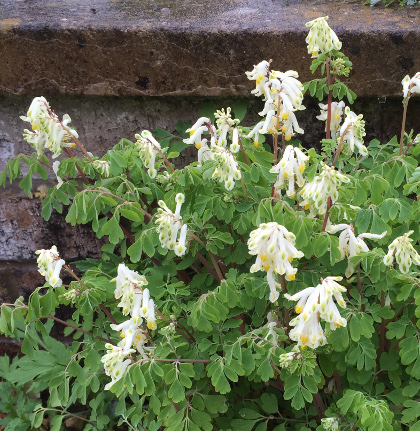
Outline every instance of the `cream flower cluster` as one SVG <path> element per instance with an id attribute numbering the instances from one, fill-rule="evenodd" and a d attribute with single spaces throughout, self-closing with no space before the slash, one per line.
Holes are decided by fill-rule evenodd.
<path id="1" fill-rule="evenodd" d="M 51 111 L 50 107 L 47 101 L 44 97 L 37 97 L 33 99 L 26 116 L 20 116 L 21 119 L 31 124 L 33 132 L 26 129 L 24 131 L 24 138 L 37 152 L 38 156 L 44 155 L 44 147 L 53 152 L 53 158 L 58 157 L 62 152 L 62 148 L 74 147 L 75 143 L 69 142 L 74 138 L 78 138 L 77 132 L 67 126 L 71 121 L 70 115 L 65 114 L 61 123 L 55 113 Z"/>
<path id="2" fill-rule="evenodd" d="M 216 163 L 212 178 L 218 178 L 224 183 L 227 190 L 232 190 L 236 180 L 241 180 L 241 173 L 236 160 L 233 154 L 240 150 L 240 145 L 239 141 L 240 137 L 238 128 L 236 126 L 239 122 L 239 120 L 231 118 L 231 108 L 227 108 L 226 113 L 223 109 L 215 113 L 217 128 L 211 124 L 210 118 L 202 117 L 190 128 L 186 131 L 190 133 L 190 137 L 182 141 L 188 144 L 194 144 L 198 150 L 198 160 L 199 166 L 207 160 L 215 160 Z M 203 133 L 210 133 L 210 148 L 208 145 L 208 140 L 202 137 Z M 229 137 L 232 140 L 228 151 L 227 147 Z"/>
<path id="3" fill-rule="evenodd" d="M 395 258 L 399 266 L 399 270 L 403 273 L 408 273 L 409 270 L 412 264 L 420 265 L 420 257 L 418 253 L 414 248 L 411 243 L 413 241 L 409 236 L 415 231 L 410 231 L 405 234 L 396 238 L 389 246 L 389 250 L 383 261 L 385 265 L 390 266 L 393 264 Z"/>
<path id="4" fill-rule="evenodd" d="M 241 172 L 239 168 L 238 163 L 232 153 L 224 148 L 217 145 L 214 145 L 211 149 L 213 154 L 213 158 L 216 163 L 212 178 L 219 178 L 219 181 L 224 183 L 226 190 L 232 190 L 235 184 L 235 181 L 241 179 Z"/>
<path id="5" fill-rule="evenodd" d="M 347 289 L 336 282 L 342 280 L 342 277 L 326 277 L 315 287 L 309 287 L 294 295 L 284 294 L 285 298 L 297 302 L 295 310 L 299 315 L 290 322 L 290 326 L 295 327 L 290 331 L 289 336 L 292 340 L 297 342 L 299 346 L 307 346 L 314 349 L 325 344 L 326 340 L 320 321 L 321 318 L 330 324 L 330 328 L 334 330 L 338 327 L 347 325 L 346 319 L 342 318 L 333 300 L 333 296 L 340 306 L 344 308 L 346 307 L 342 294 Z"/>
<path id="6" fill-rule="evenodd" d="M 283 354 L 282 353 L 279 357 L 279 364 L 281 368 L 289 368 L 291 364 L 295 361 L 298 361 L 302 359 L 302 356 L 300 350 L 298 346 L 295 346 L 290 352 Z"/>
<path id="7" fill-rule="evenodd" d="M 345 105 L 344 100 L 339 102 L 332 102 L 331 107 L 331 115 L 330 126 L 331 136 L 335 141 L 337 134 L 338 130 L 340 129 L 341 119 L 344 111 Z M 327 128 L 327 118 L 328 104 L 318 104 L 321 109 L 320 115 L 316 117 L 318 120 L 325 121 L 325 131 Z"/>
<path id="8" fill-rule="evenodd" d="M 112 386 L 115 383 L 123 377 L 131 361 L 127 357 L 130 353 L 134 353 L 133 349 L 126 351 L 121 347 L 106 343 L 105 345 L 107 352 L 101 359 L 101 361 L 104 365 L 104 369 L 107 376 L 111 377 L 111 381 L 105 386 L 104 390 L 109 390 Z"/>
<path id="9" fill-rule="evenodd" d="M 93 168 L 98 172 L 104 177 L 109 177 L 110 173 L 109 168 L 110 170 L 110 163 L 109 161 L 95 160 L 92 164 Z"/>
<path id="10" fill-rule="evenodd" d="M 269 172 L 278 174 L 276 183 L 273 185 L 278 192 L 285 187 L 285 183 L 288 183 L 286 194 L 291 198 L 295 196 L 295 182 L 301 188 L 304 184 L 304 180 L 302 174 L 304 171 L 306 166 L 306 162 L 309 158 L 299 148 L 288 145 L 285 149 L 283 156 L 279 163 L 271 168 Z"/>
<path id="11" fill-rule="evenodd" d="M 256 81 L 256 87 L 251 93 L 262 97 L 265 102 L 264 110 L 259 113 L 259 115 L 266 118 L 254 127 L 248 135 L 248 137 L 253 139 L 256 146 L 258 142 L 259 135 L 267 133 L 274 134 L 283 133 L 287 142 L 294 134 L 303 132 L 298 123 L 294 111 L 306 109 L 302 104 L 303 96 L 303 86 L 298 79 L 298 73 L 291 70 L 286 72 L 274 71 L 270 71 L 270 64 L 265 60 L 254 66 L 252 71 L 246 73 L 249 80 Z"/>
<path id="12" fill-rule="evenodd" d="M 55 245 L 54 245 L 48 250 L 42 249 L 35 252 L 38 256 L 37 261 L 38 266 L 38 270 L 45 278 L 51 287 L 58 287 L 62 285 L 62 281 L 60 278 L 60 272 L 65 261 L 59 257 L 59 254 Z"/>
<path id="13" fill-rule="evenodd" d="M 178 193 L 175 198 L 176 204 L 176 208 L 174 213 L 169 209 L 164 201 L 160 200 L 158 203 L 159 207 L 158 211 L 158 215 L 156 218 L 156 222 L 158 225 L 157 229 L 162 247 L 167 248 L 174 251 L 177 256 L 181 256 L 185 254 L 186 250 L 186 245 L 187 225 L 182 223 L 182 217 L 180 214 L 181 207 L 185 200 L 185 196 L 181 193 Z M 179 232 L 179 238 L 177 237 Z"/>
<path id="14" fill-rule="evenodd" d="M 363 156 L 367 156 L 368 154 L 367 148 L 363 144 L 363 137 L 366 135 L 365 130 L 365 122 L 362 114 L 358 115 L 351 111 L 349 107 L 345 107 L 345 114 L 346 116 L 340 130 L 340 140 L 345 141 L 348 145 L 351 152 L 355 151 L 354 150 L 354 146 L 358 147 L 359 153 Z"/>
<path id="15" fill-rule="evenodd" d="M 319 214 L 324 214 L 327 207 L 327 199 L 331 198 L 333 203 L 338 200 L 338 188 L 341 184 L 350 182 L 350 179 L 346 176 L 335 170 L 334 167 L 329 166 L 321 162 L 322 168 L 322 172 L 315 177 L 313 181 L 308 183 L 301 189 L 300 194 L 303 199 L 301 204 L 306 209 L 310 208 L 312 204 L 313 204 Z"/>
<path id="16" fill-rule="evenodd" d="M 116 288 L 114 294 L 116 299 L 120 299 L 118 306 L 122 308 L 122 313 L 125 315 L 130 315 L 134 324 L 141 325 L 144 319 L 146 320 L 148 329 L 153 329 L 156 325 L 155 318 L 154 303 L 150 296 L 148 288 L 142 289 L 142 287 L 148 284 L 146 278 L 136 272 L 131 270 L 123 264 L 118 265 L 118 274 L 116 280 Z"/>
<path id="17" fill-rule="evenodd" d="M 337 232 L 342 231 L 339 237 L 339 248 L 341 255 L 341 260 L 348 256 L 348 266 L 344 275 L 348 278 L 354 273 L 354 268 L 350 260 L 351 257 L 358 256 L 362 252 L 366 252 L 370 250 L 363 240 L 364 238 L 371 239 L 381 239 L 386 235 L 386 231 L 380 235 L 376 234 L 366 233 L 360 234 L 356 237 L 354 233 L 352 225 L 344 224 L 330 225 L 326 230 L 326 231 L 333 234 Z"/>
<path id="18" fill-rule="evenodd" d="M 281 275 L 286 274 L 286 280 L 294 280 L 297 269 L 290 264 L 294 258 L 300 258 L 305 255 L 296 249 L 295 245 L 295 235 L 287 230 L 285 227 L 275 222 L 260 224 L 258 228 L 250 233 L 250 237 L 248 243 L 249 253 L 257 256 L 256 262 L 250 267 L 250 272 L 255 272 L 261 270 L 267 271 L 267 279 L 270 289 L 270 301 L 275 302 L 278 298 L 281 285 L 275 281 L 274 273 Z"/>
<path id="19" fill-rule="evenodd" d="M 404 98 L 410 97 L 415 94 L 420 94 L 420 72 L 418 72 L 412 77 L 414 78 L 410 78 L 407 74 L 402 81 L 403 89 L 403 94 Z"/>
<path id="20" fill-rule="evenodd" d="M 305 42 L 308 44 L 308 52 L 314 58 L 324 53 L 328 53 L 333 50 L 341 50 L 342 44 L 339 40 L 335 32 L 329 27 L 327 22 L 328 16 L 324 17 L 321 17 L 306 23 L 306 26 L 311 28 Z"/>
<path id="21" fill-rule="evenodd" d="M 142 161 L 144 165 L 148 170 L 148 174 L 151 178 L 155 178 L 157 174 L 155 167 L 156 156 L 161 153 L 161 147 L 159 143 L 153 136 L 151 132 L 147 130 L 142 130 L 141 135 L 137 134 L 134 136 L 137 140 L 135 143 L 139 151 L 139 156 Z"/>
<path id="22" fill-rule="evenodd" d="M 339 424 L 336 417 L 329 417 L 329 418 L 325 418 L 321 419 L 321 424 L 323 428 L 327 431 L 339 431 Z"/>

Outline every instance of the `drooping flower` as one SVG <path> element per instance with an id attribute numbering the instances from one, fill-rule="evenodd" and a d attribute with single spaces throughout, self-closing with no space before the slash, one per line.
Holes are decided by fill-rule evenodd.
<path id="1" fill-rule="evenodd" d="M 141 135 L 137 134 L 135 136 L 137 140 L 135 143 L 139 151 L 139 156 L 142 161 L 144 165 L 148 170 L 148 173 L 151 178 L 155 178 L 157 174 L 155 167 L 156 156 L 161 153 L 161 147 L 160 145 L 153 136 L 151 132 L 147 130 L 142 130 Z"/>
<path id="2" fill-rule="evenodd" d="M 140 317 L 136 311 L 140 306 L 142 299 L 142 287 L 148 284 L 146 278 L 136 272 L 129 269 L 125 264 L 121 263 L 118 267 L 118 274 L 116 280 L 116 288 L 114 294 L 116 299 L 122 298 L 117 306 L 121 307 L 124 315 L 132 314 L 131 315 L 136 323 L 139 324 Z"/>
<path id="3" fill-rule="evenodd" d="M 266 97 L 265 90 L 265 86 L 269 79 L 269 75 L 270 63 L 265 60 L 254 66 L 253 70 L 249 72 L 245 72 L 249 80 L 253 80 L 256 81 L 256 88 L 250 92 L 258 97 L 263 96 L 264 101 Z"/>
<path id="4" fill-rule="evenodd" d="M 98 172 L 104 177 L 109 177 L 110 173 L 109 169 L 110 169 L 110 161 L 96 160 L 92 163 L 93 168 Z"/>
<path id="5" fill-rule="evenodd" d="M 308 346 L 314 349 L 325 344 L 326 340 L 320 321 L 322 319 L 329 323 L 332 331 L 338 327 L 347 325 L 346 319 L 342 318 L 333 300 L 333 296 L 341 307 L 345 308 L 346 305 L 342 293 L 347 289 L 337 283 L 343 277 L 326 277 L 325 279 L 321 279 L 321 283 L 314 287 L 309 287 L 293 295 L 285 294 L 285 298 L 297 302 L 295 310 L 299 315 L 290 322 L 290 326 L 295 327 L 290 331 L 289 336 L 292 340 L 297 342 L 299 346 Z"/>
<path id="6" fill-rule="evenodd" d="M 344 224 L 337 225 L 332 225 L 327 228 L 326 231 L 333 234 L 337 232 L 342 231 L 339 237 L 339 248 L 341 255 L 341 260 L 348 256 L 348 266 L 344 275 L 348 278 L 354 273 L 354 268 L 351 262 L 350 258 L 358 255 L 362 252 L 366 252 L 370 250 L 363 240 L 364 238 L 371 239 L 381 239 L 386 235 L 386 231 L 380 235 L 376 234 L 366 233 L 360 234 L 356 237 L 354 233 L 352 225 Z"/>
<path id="7" fill-rule="evenodd" d="M 104 389 L 109 390 L 111 386 L 123 377 L 131 361 L 126 357 L 130 354 L 135 352 L 134 348 L 125 351 L 124 348 L 107 343 L 105 345 L 107 352 L 101 359 L 101 361 L 104 365 L 104 368 L 106 375 L 111 377 L 111 382 L 106 385 Z"/>
<path id="8" fill-rule="evenodd" d="M 216 163 L 212 178 L 218 178 L 220 182 L 224 182 L 225 190 L 232 190 L 235 184 L 235 181 L 241 179 L 241 172 L 239 168 L 238 163 L 235 158 L 231 152 L 224 148 L 217 145 L 213 145 L 211 149 L 213 153 L 213 157 Z"/>
<path id="9" fill-rule="evenodd" d="M 66 126 L 71 122 L 70 116 L 65 114 L 61 123 L 55 113 L 51 110 L 47 100 L 43 97 L 37 97 L 33 99 L 26 116 L 20 116 L 21 119 L 31 124 L 33 131 L 24 130 L 24 138 L 29 144 L 35 148 L 39 156 L 44 153 L 44 148 L 51 150 L 54 158 L 58 157 L 62 152 L 62 148 L 73 148 L 75 145 L 71 140 L 78 137 L 77 131 Z"/>
<path id="10" fill-rule="evenodd" d="M 203 139 L 200 144 L 199 146 L 198 153 L 198 165 L 201 166 L 205 161 L 214 159 L 213 154 L 211 150 L 208 146 L 207 143 L 207 139 Z"/>
<path id="11" fill-rule="evenodd" d="M 55 174 L 57 179 L 57 183 L 56 188 L 59 189 L 64 182 L 63 182 L 62 178 L 58 176 L 58 171 L 60 163 L 59 161 L 55 161 L 53 164 L 53 170 Z"/>
<path id="12" fill-rule="evenodd" d="M 177 256 L 181 256 L 185 254 L 186 250 L 186 245 L 187 225 L 182 223 L 182 217 L 180 214 L 182 204 L 185 200 L 185 196 L 181 193 L 178 193 L 175 198 L 176 204 L 175 212 L 173 212 L 169 209 L 164 201 L 160 200 L 158 203 L 159 207 L 158 211 L 158 215 L 156 218 L 156 222 L 158 226 L 157 230 L 159 234 L 159 239 L 163 248 L 167 248 L 174 251 Z"/>
<path id="13" fill-rule="evenodd" d="M 231 119 L 231 109 L 229 106 L 226 110 L 226 113 L 224 109 L 216 111 L 215 115 L 217 130 L 216 128 L 217 145 L 226 149 L 228 140 L 227 138 L 229 133 L 233 134 L 236 130 L 236 145 L 231 144 L 231 150 L 234 154 L 239 151 L 238 140 L 238 131 L 235 127 L 240 121 L 237 119 Z M 234 147 L 234 151 L 232 150 L 232 146 Z"/>
<path id="14" fill-rule="evenodd" d="M 321 17 L 306 23 L 306 26 L 311 28 L 305 42 L 308 44 L 308 53 L 312 55 L 313 59 L 324 53 L 328 53 L 333 50 L 341 50 L 342 44 L 339 40 L 335 32 L 329 27 L 327 22 L 328 16 L 324 17 Z"/>
<path id="15" fill-rule="evenodd" d="M 354 146 L 358 147 L 359 153 L 363 156 L 367 156 L 368 154 L 367 148 L 363 144 L 363 137 L 366 135 L 365 130 L 365 122 L 362 114 L 358 115 L 351 111 L 349 107 L 345 107 L 345 114 L 346 116 L 343 124 L 340 129 L 340 139 L 347 143 L 351 152 L 355 151 L 354 150 Z"/>
<path id="16" fill-rule="evenodd" d="M 209 131 L 211 122 L 209 118 L 205 117 L 200 117 L 192 127 L 187 129 L 186 132 L 189 132 L 190 136 L 189 138 L 183 140 L 184 143 L 191 145 L 195 145 L 199 149 L 201 146 L 202 138 L 202 134 Z"/>
<path id="17" fill-rule="evenodd" d="M 47 282 L 53 287 L 58 287 L 62 285 L 62 281 L 60 278 L 60 272 L 65 261 L 59 257 L 59 254 L 55 245 L 54 245 L 48 250 L 42 249 L 35 252 L 38 256 L 37 261 L 38 266 L 38 270 L 40 274 L 44 276 Z"/>
<path id="18" fill-rule="evenodd" d="M 420 256 L 411 243 L 413 240 L 409 236 L 415 231 L 410 231 L 405 234 L 396 238 L 388 247 L 389 250 L 383 261 L 385 265 L 390 266 L 393 264 L 395 258 L 399 266 L 399 270 L 403 273 L 408 273 L 409 270 L 412 264 L 420 265 Z"/>
<path id="19" fill-rule="evenodd" d="M 348 177 L 334 169 L 334 167 L 327 165 L 321 162 L 322 172 L 315 177 L 313 181 L 305 185 L 300 192 L 300 194 L 303 199 L 302 205 L 306 209 L 311 208 L 312 204 L 320 215 L 325 213 L 327 206 L 327 201 L 330 197 L 333 203 L 338 200 L 338 188 L 341 184 L 351 182 Z"/>
<path id="20" fill-rule="evenodd" d="M 343 114 L 345 106 L 344 100 L 339 102 L 332 102 L 331 107 L 331 115 L 330 126 L 331 136 L 335 141 L 337 133 L 340 128 L 341 118 Z M 327 128 L 327 118 L 328 104 L 319 104 L 321 111 L 320 115 L 316 117 L 318 120 L 325 121 L 325 131 Z"/>
<path id="21" fill-rule="evenodd" d="M 407 74 L 402 81 L 403 89 L 403 93 L 404 99 L 408 97 L 410 97 L 415 94 L 420 94 L 420 72 L 418 72 L 412 77 L 414 78 L 410 78 Z"/>
<path id="22" fill-rule="evenodd" d="M 304 171 L 306 166 L 306 162 L 309 158 L 299 148 L 288 145 L 285 149 L 283 156 L 277 165 L 273 166 L 270 170 L 271 173 L 277 173 L 277 180 L 274 186 L 277 191 L 279 191 L 285 187 L 286 181 L 288 185 L 286 193 L 288 197 L 295 197 L 295 182 L 301 188 L 304 184 L 304 180 L 302 174 Z"/>
<path id="23" fill-rule="evenodd" d="M 327 417 L 329 418 L 325 418 L 321 419 L 321 424 L 325 431 L 338 431 L 339 429 L 339 424 L 337 418 L 333 417 Z"/>
<path id="24" fill-rule="evenodd" d="M 286 280 L 294 280 L 297 269 L 290 264 L 294 258 L 300 258 L 305 255 L 296 249 L 295 245 L 295 235 L 287 230 L 285 227 L 275 222 L 260 224 L 258 228 L 250 233 L 250 237 L 248 243 L 249 253 L 257 256 L 256 262 L 250 267 L 250 272 L 255 272 L 261 270 L 267 271 L 267 279 L 270 289 L 270 301 L 274 302 L 278 299 L 279 295 L 280 284 L 275 281 L 274 273 L 281 275 L 286 274 Z"/>

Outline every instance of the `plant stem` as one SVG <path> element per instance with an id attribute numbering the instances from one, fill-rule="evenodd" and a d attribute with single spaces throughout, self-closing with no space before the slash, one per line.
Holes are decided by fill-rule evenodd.
<path id="1" fill-rule="evenodd" d="M 360 301 L 362 298 L 362 288 L 361 271 L 361 265 L 359 261 L 357 268 L 357 284 L 360 297 Z M 361 306 L 363 312 L 364 310 L 365 312 L 365 307 L 363 303 Z"/>
<path id="2" fill-rule="evenodd" d="M 243 157 L 246 164 L 247 165 L 249 166 L 249 163 L 243 147 L 241 141 L 240 137 L 238 140 L 239 140 L 240 149 Z"/>
<path id="3" fill-rule="evenodd" d="M 290 322 L 290 312 L 288 308 L 286 307 L 284 308 L 285 320 L 285 324 L 288 331 L 290 328 L 289 324 Z M 282 288 L 285 294 L 286 292 L 287 294 L 287 285 L 286 280 L 284 275 L 281 275 L 280 278 Z"/>
<path id="4" fill-rule="evenodd" d="M 75 161 L 75 165 L 79 173 L 82 177 L 84 181 L 86 184 L 90 184 L 90 182 L 83 171 L 77 163 Z M 63 150 L 70 158 L 74 158 L 74 156 L 72 152 L 69 148 L 63 148 Z"/>
<path id="5" fill-rule="evenodd" d="M 245 185 L 244 182 L 243 176 L 241 174 L 241 182 L 244 195 L 246 201 L 247 199 L 248 201 L 248 198 Z"/>
<path id="6" fill-rule="evenodd" d="M 160 149 L 155 146 L 155 148 L 163 159 L 166 165 L 168 166 L 172 173 L 176 172 L 175 171 L 168 160 L 164 155 L 162 151 Z"/>
<path id="7" fill-rule="evenodd" d="M 380 349 L 379 358 L 385 349 L 385 321 L 386 320 L 382 319 L 380 325 Z M 385 305 L 385 295 L 384 291 L 381 291 L 381 307 L 383 308 Z"/>
<path id="8" fill-rule="evenodd" d="M 404 104 L 404 108 L 403 115 L 401 132 L 400 139 L 399 155 L 401 156 L 403 153 L 403 145 L 405 129 L 406 121 L 406 117 L 409 99 L 409 97 L 406 97 Z"/>

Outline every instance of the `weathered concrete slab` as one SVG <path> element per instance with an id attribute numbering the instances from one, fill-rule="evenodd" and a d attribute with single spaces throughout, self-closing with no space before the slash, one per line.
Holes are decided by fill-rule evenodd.
<path id="1" fill-rule="evenodd" d="M 295 69 L 300 73 L 303 81 L 310 79 L 308 68 L 311 60 L 306 51 L 305 38 L 306 34 L 305 23 L 319 16 L 330 15 L 330 23 L 343 42 L 343 51 L 348 54 L 354 64 L 354 72 L 348 79 L 349 86 L 361 96 L 395 96 L 401 94 L 400 82 L 404 76 L 420 70 L 420 7 L 388 8 L 362 6 L 360 0 L 341 1 L 227 0 L 143 0 L 57 0 L 53 2 L 42 0 L 2 0 L 0 4 L 0 92 L 18 94 L 76 94 L 133 96 L 143 95 L 222 96 L 247 96 L 251 88 L 243 73 L 262 59 L 272 58 L 274 67 L 280 70 Z"/>

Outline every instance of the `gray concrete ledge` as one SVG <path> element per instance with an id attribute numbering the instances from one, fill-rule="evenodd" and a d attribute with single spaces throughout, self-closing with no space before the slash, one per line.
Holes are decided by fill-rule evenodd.
<path id="1" fill-rule="evenodd" d="M 306 51 L 306 22 L 319 16 L 329 15 L 331 25 L 343 42 L 343 50 L 353 61 L 354 71 L 348 80 L 349 86 L 360 96 L 396 96 L 401 94 L 401 81 L 404 76 L 420 70 L 420 7 L 370 8 L 362 5 L 360 0 L 339 1 L 227 0 L 94 0 L 87 2 L 83 0 L 0 0 L 0 92 L 18 94 L 67 94 L 137 96 L 171 95 L 176 96 L 248 96 L 252 86 L 243 73 L 262 59 L 273 59 L 273 68 L 280 70 L 294 69 L 299 72 L 304 82 L 312 77 L 308 71 L 311 60 Z"/>

